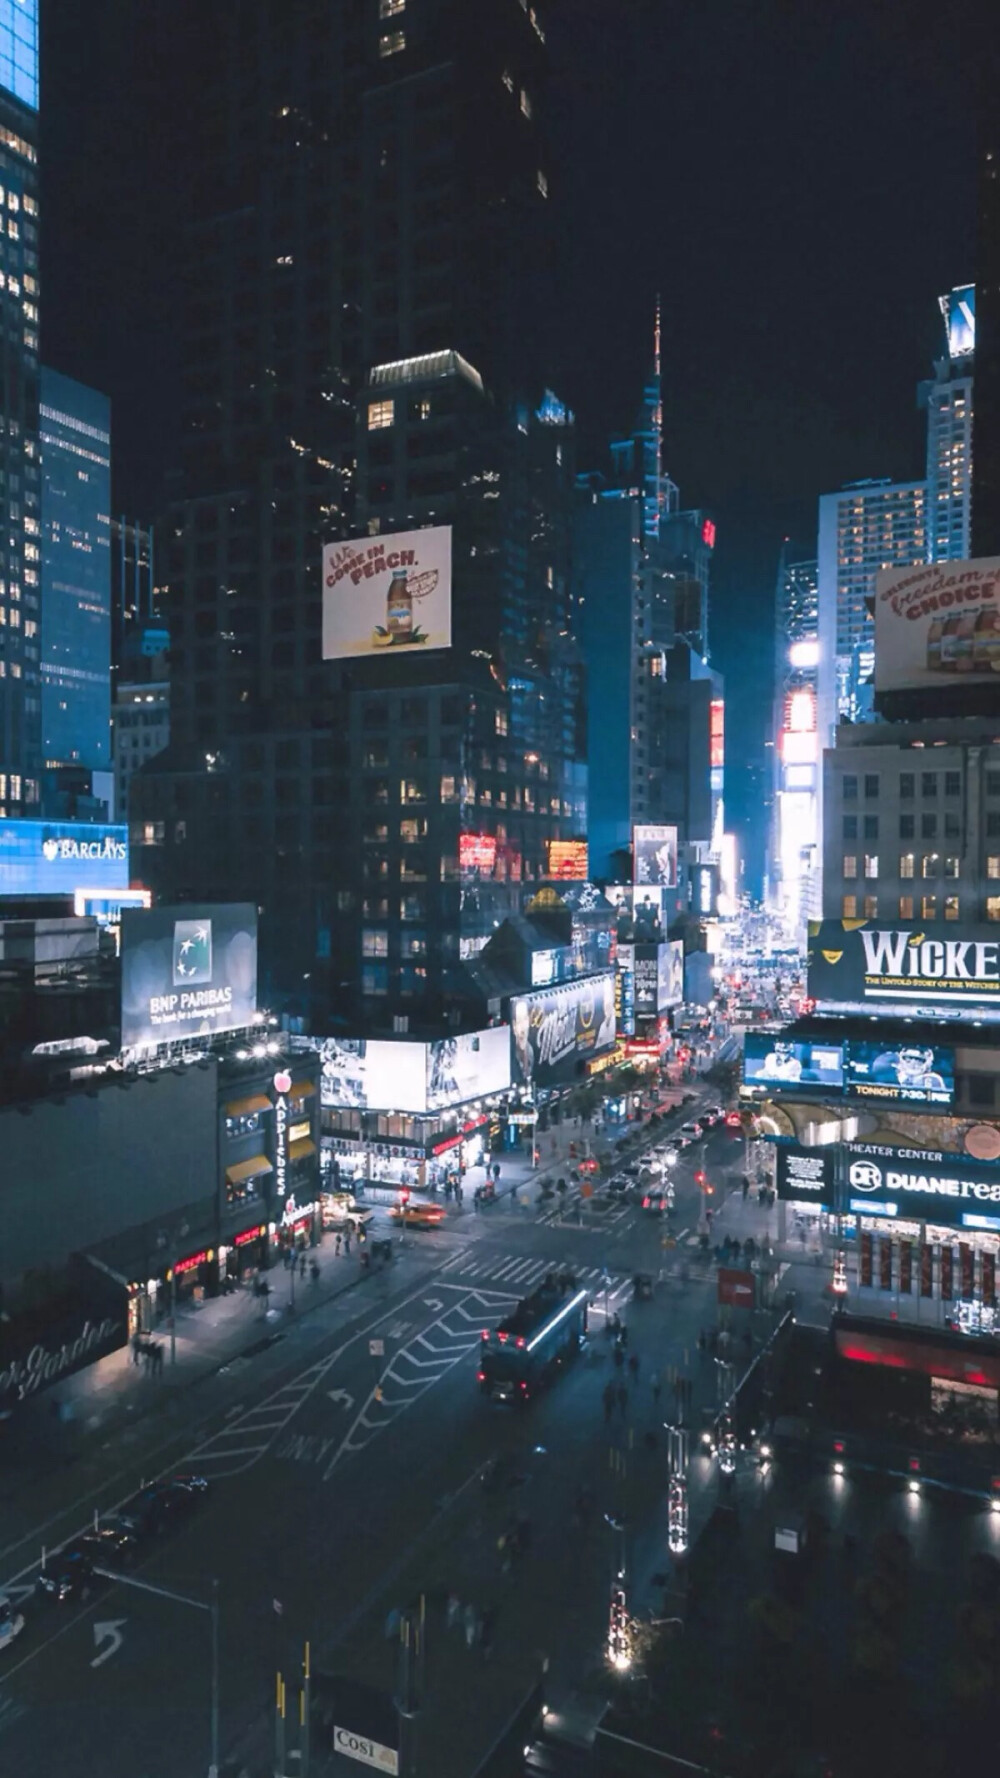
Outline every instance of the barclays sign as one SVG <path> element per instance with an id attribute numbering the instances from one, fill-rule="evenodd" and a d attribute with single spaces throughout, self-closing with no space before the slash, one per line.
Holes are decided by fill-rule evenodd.
<path id="1" fill-rule="evenodd" d="M 72 896 L 78 889 L 92 892 L 128 889 L 130 880 L 127 826 L 77 822 L 51 822 L 15 819 L 0 822 L 0 899 L 42 895 Z"/>

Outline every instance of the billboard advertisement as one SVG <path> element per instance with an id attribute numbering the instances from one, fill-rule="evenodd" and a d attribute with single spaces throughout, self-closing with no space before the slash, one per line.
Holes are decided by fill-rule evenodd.
<path id="1" fill-rule="evenodd" d="M 634 976 L 635 1013 L 640 1016 L 655 1016 L 657 1012 L 658 984 L 658 946 L 636 945 L 632 949 Z"/>
<path id="2" fill-rule="evenodd" d="M 427 1109 L 431 1112 L 447 1108 L 477 1097 L 506 1090 L 510 1085 L 510 1040 L 507 1026 L 497 1026 L 480 1031 L 437 1040 L 427 1046 Z"/>
<path id="3" fill-rule="evenodd" d="M 846 1175 L 842 1208 L 847 1213 L 927 1222 L 990 1232 L 1000 1232 L 1000 1170 L 960 1155 L 916 1150 L 899 1150 L 876 1144 L 853 1143 L 845 1146 L 844 1159 Z"/>
<path id="4" fill-rule="evenodd" d="M 482 833 L 461 833 L 459 837 L 459 864 L 462 872 L 477 872 L 492 876 L 496 864 L 497 854 L 497 841 L 496 836 Z"/>
<path id="5" fill-rule="evenodd" d="M 323 659 L 350 659 L 406 648 L 419 653 L 451 646 L 452 564 L 452 527 L 440 526 L 328 544 L 323 547 L 322 569 L 323 583 L 322 631 Z"/>
<path id="6" fill-rule="evenodd" d="M 1000 673 L 1000 556 L 970 560 L 946 561 L 924 566 L 884 570 L 877 575 L 875 602 L 875 691 L 894 691 L 983 683 L 996 684 Z"/>
<path id="7" fill-rule="evenodd" d="M 502 1091 L 510 1086 L 510 1037 L 506 1025 L 471 1033 L 461 1034 L 427 1044 L 418 1041 L 327 1038 L 320 1043 L 322 1105 L 342 1109 L 392 1111 L 417 1115 L 436 1112 L 484 1095 Z"/>
<path id="8" fill-rule="evenodd" d="M 554 879 L 587 881 L 588 876 L 588 845 L 586 840 L 552 840 L 547 842 L 547 876 Z"/>
<path id="9" fill-rule="evenodd" d="M 682 940 L 670 940 L 660 945 L 658 955 L 658 1011 L 663 1012 L 684 1002 L 684 949 Z"/>
<path id="10" fill-rule="evenodd" d="M 939 300 L 946 321 L 949 357 L 954 360 L 972 354 L 975 349 L 975 285 L 969 285 L 954 288 Z"/>
<path id="11" fill-rule="evenodd" d="M 252 1024 L 257 1008 L 257 910 L 252 903 L 182 904 L 151 909 L 123 909 L 121 916 L 121 1040 L 124 1048 L 143 1048 L 199 1036 L 208 1036 Z"/>
<path id="12" fill-rule="evenodd" d="M 513 998 L 510 1006 L 511 1084 L 522 1087 L 547 1086 L 572 1079 L 584 1071 L 581 1065 L 615 1043 L 615 977 L 608 972 L 543 992 Z"/>
<path id="13" fill-rule="evenodd" d="M 833 1209 L 835 1167 L 834 1150 L 832 1146 L 805 1148 L 798 1145 L 783 1145 L 776 1148 L 776 1180 L 778 1197 L 783 1200 L 814 1203 L 825 1209 Z"/>
<path id="14" fill-rule="evenodd" d="M 677 884 L 677 865 L 678 831 L 675 826 L 653 825 L 638 825 L 633 828 L 633 879 L 636 887 L 657 886 L 661 888 L 675 888 Z"/>
<path id="15" fill-rule="evenodd" d="M 1000 936 L 992 926 L 966 927 L 946 938 L 930 937 L 923 926 L 882 928 L 855 922 L 824 921 L 810 924 L 808 946 L 808 994 L 820 1006 L 862 1006 L 870 1012 L 896 1015 L 912 1009 L 913 1004 L 973 1017 L 981 1016 L 983 1007 L 1000 1008 Z"/>
<path id="16" fill-rule="evenodd" d="M 844 1082 L 844 1053 L 842 1044 L 816 1039 L 793 1039 L 771 1034 L 748 1032 L 744 1040 L 743 1083 L 746 1088 L 761 1094 L 784 1088 L 842 1089 Z"/>
<path id="17" fill-rule="evenodd" d="M 99 824 L 8 819 L 0 821 L 0 898 L 34 895 L 73 895 L 76 890 L 128 889 L 129 882 L 128 826 Z"/>
<path id="18" fill-rule="evenodd" d="M 905 1044 L 886 1044 L 850 1039 L 845 1058 L 845 1084 L 848 1092 L 854 1096 L 878 1101 L 949 1106 L 953 1103 L 955 1087 L 953 1050 L 916 1042 Z"/>

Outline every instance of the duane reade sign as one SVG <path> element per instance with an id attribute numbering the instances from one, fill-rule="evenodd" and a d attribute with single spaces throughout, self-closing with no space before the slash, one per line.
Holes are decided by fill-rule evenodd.
<path id="1" fill-rule="evenodd" d="M 887 1214 L 899 1213 L 930 1222 L 964 1223 L 974 1226 L 969 1213 L 988 1217 L 1000 1227 L 1000 1170 L 967 1161 L 967 1157 L 922 1151 L 906 1152 L 851 1144 L 846 1151 L 847 1165 L 846 1180 L 850 1211 L 863 1211 L 867 1208 Z"/>
<path id="2" fill-rule="evenodd" d="M 826 921 L 809 926 L 809 996 L 821 1004 L 880 1004 L 889 1010 L 913 1002 L 955 1010 L 976 1008 L 983 1003 L 1000 1007 L 1000 938 L 991 927 L 968 927 L 948 937 L 936 937 L 923 926 L 893 927 Z"/>

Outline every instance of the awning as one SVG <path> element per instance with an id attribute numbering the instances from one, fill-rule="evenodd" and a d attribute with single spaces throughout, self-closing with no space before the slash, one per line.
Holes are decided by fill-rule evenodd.
<path id="1" fill-rule="evenodd" d="M 239 1184 L 255 1176 L 268 1174 L 273 1171 L 272 1163 L 265 1156 L 257 1156 L 232 1164 L 226 1168 L 226 1178 L 230 1183 Z"/>
<path id="2" fill-rule="evenodd" d="M 289 1160 L 296 1161 L 316 1154 L 316 1146 L 311 1138 L 305 1137 L 289 1143 Z"/>
<path id="3" fill-rule="evenodd" d="M 293 1100 L 303 1098 L 315 1094 L 316 1089 L 314 1083 L 306 1080 L 299 1080 L 292 1083 L 287 1096 Z"/>
<path id="4" fill-rule="evenodd" d="M 225 1110 L 227 1116 L 240 1116 L 271 1109 L 271 1101 L 266 1095 L 256 1094 L 227 1104 Z"/>

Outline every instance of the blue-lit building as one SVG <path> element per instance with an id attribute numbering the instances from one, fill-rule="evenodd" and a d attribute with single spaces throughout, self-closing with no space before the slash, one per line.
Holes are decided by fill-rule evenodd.
<path id="1" fill-rule="evenodd" d="M 65 767 L 82 767 L 97 773 L 109 771 L 111 755 L 110 403 L 106 396 L 44 366 L 41 370 L 40 435 L 42 474 L 42 736 L 44 769 L 49 773 Z"/>
<path id="2" fill-rule="evenodd" d="M 0 755 L 0 820 L 38 807 L 41 770 L 40 639 L 40 554 L 41 530 L 38 422 L 38 330 L 39 318 L 37 142 L 38 70 L 38 0 L 0 0 L 0 322 L 4 343 L 4 369 L 0 384 Z"/>

